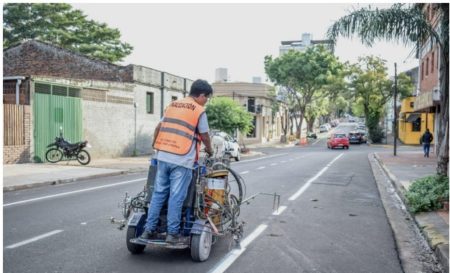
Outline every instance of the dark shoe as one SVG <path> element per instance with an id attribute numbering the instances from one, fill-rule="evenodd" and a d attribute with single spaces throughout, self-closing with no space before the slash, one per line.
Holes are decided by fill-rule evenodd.
<path id="1" fill-rule="evenodd" d="M 165 242 L 169 244 L 182 244 L 186 243 L 186 238 L 189 238 L 187 237 L 182 236 L 179 234 L 168 234 L 166 238 Z"/>
<path id="2" fill-rule="evenodd" d="M 144 231 L 141 235 L 140 237 L 139 235 L 139 239 L 148 240 L 156 239 L 156 232 L 146 231 Z"/>

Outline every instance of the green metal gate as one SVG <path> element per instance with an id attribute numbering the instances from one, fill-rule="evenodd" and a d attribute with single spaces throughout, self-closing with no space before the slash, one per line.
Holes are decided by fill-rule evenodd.
<path id="1" fill-rule="evenodd" d="M 80 89 L 67 86 L 53 85 L 48 83 L 36 82 L 33 102 L 34 130 L 34 162 L 42 162 L 46 161 L 45 156 L 47 149 L 47 145 L 54 142 L 55 137 L 59 135 L 61 127 L 65 139 L 71 143 L 83 140 L 82 115 L 82 110 L 80 94 Z"/>

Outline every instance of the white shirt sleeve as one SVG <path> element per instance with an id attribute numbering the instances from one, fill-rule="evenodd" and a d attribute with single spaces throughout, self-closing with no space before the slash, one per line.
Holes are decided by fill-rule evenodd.
<path id="1" fill-rule="evenodd" d="M 205 133 L 209 132 L 209 127 L 207 117 L 205 112 L 203 112 L 200 116 L 198 125 L 198 129 L 199 133 Z"/>

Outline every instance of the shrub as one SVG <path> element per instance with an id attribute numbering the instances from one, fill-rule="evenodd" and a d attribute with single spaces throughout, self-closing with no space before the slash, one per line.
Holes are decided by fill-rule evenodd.
<path id="1" fill-rule="evenodd" d="M 434 175 L 419 179 L 413 182 L 406 194 L 406 198 L 409 206 L 410 211 L 414 213 L 420 212 L 431 211 L 439 209 L 443 207 L 442 201 L 448 200 L 449 196 L 449 179 L 445 176 Z"/>

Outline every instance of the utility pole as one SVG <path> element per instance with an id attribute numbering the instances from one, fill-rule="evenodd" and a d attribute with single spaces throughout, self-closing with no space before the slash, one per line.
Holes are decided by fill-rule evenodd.
<path id="1" fill-rule="evenodd" d="M 396 156 L 397 152 L 397 65 L 398 64 L 394 63 L 394 69 L 395 67 L 394 74 L 394 156 Z"/>

